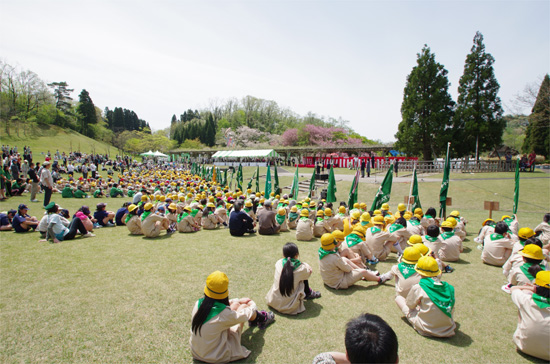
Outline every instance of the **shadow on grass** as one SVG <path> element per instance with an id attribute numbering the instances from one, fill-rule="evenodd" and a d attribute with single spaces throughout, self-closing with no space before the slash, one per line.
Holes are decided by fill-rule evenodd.
<path id="1" fill-rule="evenodd" d="M 443 338 L 424 336 L 426 339 L 443 343 L 449 344 L 453 346 L 460 347 L 469 347 L 473 342 L 472 338 L 468 335 L 461 331 L 460 330 L 460 323 L 456 323 L 455 335 L 449 338 Z M 406 317 L 401 317 L 402 321 L 403 321 L 414 330 L 413 326 L 411 324 Z"/>
<path id="2" fill-rule="evenodd" d="M 542 359 L 537 358 L 529 355 L 523 352 L 516 348 L 516 350 L 517 354 L 524 358 L 526 360 L 532 363 L 548 363 L 548 362 Z"/>
<path id="3" fill-rule="evenodd" d="M 258 356 L 262 353 L 263 347 L 265 343 L 264 334 L 270 328 L 263 330 L 251 328 L 250 327 L 244 331 L 241 337 L 241 345 L 245 346 L 251 353 L 248 358 L 237 361 L 234 363 L 240 363 L 249 362 L 253 363 L 257 362 Z"/>
<path id="4" fill-rule="evenodd" d="M 297 315 L 290 315 L 281 313 L 275 310 L 276 315 L 290 319 L 300 320 L 307 319 L 319 316 L 323 306 L 315 300 L 307 300 L 304 304 L 307 310 Z"/>
<path id="5" fill-rule="evenodd" d="M 337 290 L 329 287 L 325 284 L 325 288 L 330 292 L 336 295 L 341 296 L 347 296 L 351 295 L 355 292 L 360 291 L 367 291 L 378 288 L 384 285 L 379 285 L 373 281 L 359 281 L 350 287 L 346 289 Z"/>
<path id="6" fill-rule="evenodd" d="M 473 250 L 469 247 L 464 246 L 463 248 L 463 252 L 461 253 L 465 254 L 469 253 Z"/>
<path id="7" fill-rule="evenodd" d="M 152 238 L 151 238 L 143 236 L 142 239 L 144 240 L 153 241 L 158 240 L 162 240 L 170 238 L 173 234 L 162 234 L 156 237 Z"/>
<path id="8" fill-rule="evenodd" d="M 449 262 L 449 264 L 468 265 L 471 264 L 469 261 L 466 261 L 462 259 L 458 259 L 460 260 L 453 262 Z"/>

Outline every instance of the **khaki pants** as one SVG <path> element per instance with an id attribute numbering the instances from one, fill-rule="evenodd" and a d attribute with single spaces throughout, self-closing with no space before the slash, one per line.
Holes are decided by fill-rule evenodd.
<path id="1" fill-rule="evenodd" d="M 37 194 L 39 189 L 39 185 L 38 182 L 31 182 L 30 197 L 31 200 L 35 200 L 36 198 L 36 194 Z"/>

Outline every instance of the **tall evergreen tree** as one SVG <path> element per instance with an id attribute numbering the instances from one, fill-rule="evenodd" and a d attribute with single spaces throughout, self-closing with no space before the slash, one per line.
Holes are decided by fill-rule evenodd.
<path id="1" fill-rule="evenodd" d="M 405 152 L 416 155 L 421 154 L 424 160 L 429 160 L 443 151 L 449 138 L 449 128 L 452 122 L 454 102 L 448 92 L 449 82 L 447 77 L 448 73 L 444 66 L 435 61 L 435 54 L 431 53 L 429 48 L 426 44 L 417 56 L 417 64 L 408 76 L 404 92 L 404 97 L 401 109 L 402 118 L 395 136 L 397 140 L 396 147 Z"/>
<path id="2" fill-rule="evenodd" d="M 524 139 L 523 150 L 526 153 L 533 151 L 538 154 L 543 155 L 547 158 L 550 158 L 550 78 L 548 74 L 546 74 L 539 89 L 536 100 L 529 118 L 529 123 L 527 127 L 525 141 Z"/>
<path id="3" fill-rule="evenodd" d="M 85 135 L 90 137 L 94 136 L 92 131 L 89 127 L 90 124 L 97 124 L 97 116 L 95 110 L 95 106 L 88 92 L 84 88 L 79 95 L 79 103 L 77 107 L 78 119 L 79 120 L 80 132 Z"/>
<path id="4" fill-rule="evenodd" d="M 471 52 L 466 58 L 463 74 L 459 81 L 457 106 L 455 116 L 453 121 L 454 139 L 461 142 L 451 144 L 454 150 L 460 157 L 477 151 L 476 160 L 480 152 L 487 151 L 499 146 L 502 142 L 502 137 L 505 127 L 505 122 L 502 116 L 503 111 L 498 93 L 500 87 L 494 73 L 493 65 L 495 61 L 493 56 L 485 51 L 485 46 L 483 42 L 483 35 L 478 31 L 475 35 Z"/>

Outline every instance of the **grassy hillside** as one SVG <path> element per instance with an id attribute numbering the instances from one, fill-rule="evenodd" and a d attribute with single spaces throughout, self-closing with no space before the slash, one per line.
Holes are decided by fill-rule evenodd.
<path id="1" fill-rule="evenodd" d="M 109 144 L 92 139 L 70 129 L 66 129 L 51 125 L 39 125 L 33 124 L 25 129 L 20 128 L 18 135 L 13 127 L 10 131 L 10 136 L 8 136 L 3 127 L 0 131 L 0 143 L 4 145 L 17 146 L 18 150 L 22 151 L 25 145 L 30 146 L 35 159 L 39 161 L 43 159 L 42 152 L 46 153 L 49 150 L 52 154 L 57 150 L 61 152 L 69 153 L 73 151 L 79 151 L 84 153 L 115 154 L 119 152 L 118 149 Z"/>

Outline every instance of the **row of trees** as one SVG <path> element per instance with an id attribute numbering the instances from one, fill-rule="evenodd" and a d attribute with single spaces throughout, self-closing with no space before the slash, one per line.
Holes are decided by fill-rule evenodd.
<path id="1" fill-rule="evenodd" d="M 139 118 L 137 114 L 131 110 L 119 107 L 115 107 L 114 110 L 110 110 L 107 106 L 104 111 L 104 116 L 106 120 L 108 128 L 116 133 L 124 131 L 138 131 L 146 129 L 144 128 L 150 129 L 149 124 L 144 120 Z"/>
<path id="2" fill-rule="evenodd" d="M 523 150 L 526 152 L 534 151 L 535 153 L 544 155 L 548 158 L 550 158 L 550 78 L 548 74 L 546 74 L 541 84 L 534 103 L 531 114 L 529 115 L 527 128 L 523 146 Z"/>
<path id="3" fill-rule="evenodd" d="M 181 115 L 179 121 L 173 114 L 170 130 L 170 137 L 181 145 L 186 140 L 197 140 L 204 145 L 211 147 L 213 147 L 216 143 L 217 124 L 212 113 L 208 112 L 204 112 L 204 117 L 201 117 L 199 113 L 190 110 Z"/>
<path id="4" fill-rule="evenodd" d="M 495 60 L 492 55 L 486 52 L 482 34 L 477 31 L 471 52 L 466 58 L 464 72 L 459 82 L 457 103 L 452 100 L 449 90 L 448 72 L 443 65 L 435 61 L 435 56 L 426 44 L 418 55 L 417 64 L 407 78 L 401 110 L 402 120 L 395 136 L 397 140 L 396 147 L 409 154 L 420 155 L 427 161 L 445 153 L 447 142 L 451 142 L 452 155 L 460 157 L 476 153 L 476 159 L 481 152 L 490 150 L 501 145 L 505 124 L 501 102 L 498 93 L 500 86 L 494 74 L 493 64 Z"/>

